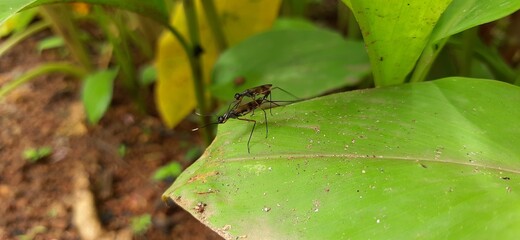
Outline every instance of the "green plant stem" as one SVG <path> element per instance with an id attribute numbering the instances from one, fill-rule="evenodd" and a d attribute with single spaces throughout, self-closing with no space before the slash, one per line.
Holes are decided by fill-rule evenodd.
<path id="1" fill-rule="evenodd" d="M 208 126 L 204 128 L 203 137 L 207 146 L 211 143 L 213 132 L 210 124 L 210 120 L 207 114 L 207 110 L 205 97 L 206 93 L 202 70 L 202 65 L 199 52 L 196 52 L 200 45 L 197 17 L 196 15 L 194 3 L 192 0 L 183 0 L 183 5 L 186 16 L 186 20 L 188 25 L 189 36 L 192 43 L 193 49 L 187 53 L 190 63 L 191 67 L 195 90 L 195 94 L 198 102 L 199 112 L 204 116 L 201 116 L 202 124 Z"/>
<path id="2" fill-rule="evenodd" d="M 81 41 L 79 37 L 78 28 L 75 26 L 72 15 L 70 12 L 70 8 L 64 5 L 58 4 L 48 5 L 41 7 L 42 11 L 42 15 L 50 22 L 55 33 L 61 36 L 64 40 L 73 57 L 87 70 L 92 70 L 93 66 L 88 53 L 84 45 Z"/>
<path id="3" fill-rule="evenodd" d="M 41 21 L 31 25 L 25 30 L 17 34 L 13 35 L 3 42 L 0 46 L 0 56 L 1 56 L 15 45 L 17 44 L 29 36 L 44 29 L 45 29 L 51 25 L 48 21 Z"/>
<path id="4" fill-rule="evenodd" d="M 435 60 L 442 49 L 445 45 L 449 38 L 441 39 L 437 44 L 428 43 L 425 48 L 418 61 L 411 77 L 410 82 L 421 82 L 425 80 Z"/>
<path id="5" fill-rule="evenodd" d="M 183 0 L 183 5 L 186 17 L 186 20 L 188 27 L 189 38 L 191 42 L 194 47 L 200 44 L 200 40 L 198 28 L 199 23 L 198 22 L 194 4 L 193 1 L 185 0 Z"/>
<path id="6" fill-rule="evenodd" d="M 10 82 L 4 85 L 0 90 L 0 98 L 3 98 L 8 93 L 17 87 L 39 76 L 53 72 L 62 72 L 73 76 L 80 79 L 84 78 L 87 74 L 87 72 L 84 68 L 76 66 L 70 63 L 64 62 L 55 62 L 43 64 L 26 72 L 22 75 Z"/>
<path id="7" fill-rule="evenodd" d="M 174 36 L 179 42 L 186 53 L 187 55 L 191 55 L 192 50 L 193 51 L 191 46 L 188 43 L 184 37 L 172 26 L 168 24 L 169 25 L 165 25 L 165 26 Z"/>
<path id="8" fill-rule="evenodd" d="M 516 84 L 517 74 L 504 60 L 500 54 L 495 48 L 485 45 L 480 39 L 476 39 L 474 46 L 471 52 L 473 57 L 477 58 L 486 65 L 497 79 L 503 81 Z M 448 44 L 458 49 L 463 48 L 463 45 L 467 43 L 459 38 L 450 38 Z"/>
<path id="9" fill-rule="evenodd" d="M 205 13 L 207 22 L 213 35 L 218 48 L 219 52 L 224 52 L 228 45 L 224 34 L 222 29 L 222 25 L 217 13 L 214 2 L 213 0 L 202 0 L 201 3 Z"/>
<path id="10" fill-rule="evenodd" d="M 464 76 L 469 77 L 471 74 L 471 68 L 473 57 L 473 51 L 475 46 L 475 42 L 478 38 L 477 33 L 478 28 L 474 27 L 463 32 L 462 35 L 463 43 L 461 47 L 462 52 L 460 53 L 459 60 L 459 76 Z"/>

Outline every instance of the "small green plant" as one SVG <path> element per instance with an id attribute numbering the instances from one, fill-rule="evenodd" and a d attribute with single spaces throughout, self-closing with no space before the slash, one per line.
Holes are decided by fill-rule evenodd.
<path id="1" fill-rule="evenodd" d="M 23 158 L 32 163 L 34 163 L 52 154 L 53 151 L 51 147 L 45 146 L 46 147 L 33 148 L 29 148 L 23 151 Z"/>
<path id="2" fill-rule="evenodd" d="M 120 144 L 118 148 L 118 155 L 122 158 L 124 158 L 126 156 L 127 152 L 127 150 L 128 150 L 126 145 L 124 144 Z"/>
<path id="3" fill-rule="evenodd" d="M 22 13 L 40 14 L 42 19 L 27 27 L 14 27 L 16 31 L 4 42 L 0 44 L 0 56 L 18 43 L 29 36 L 50 26 L 55 34 L 39 42 L 37 49 L 40 54 L 43 50 L 65 46 L 64 52 L 68 53 L 75 63 L 51 62 L 41 64 L 0 87 L 0 98 L 4 97 L 9 92 L 22 84 L 32 80 L 39 76 L 55 72 L 65 73 L 84 80 L 82 96 L 89 122 L 96 124 L 107 111 L 112 95 L 112 91 L 116 77 L 120 76 L 118 80 L 141 112 L 145 112 L 145 97 L 149 96 L 144 87 L 153 81 L 153 70 L 147 70 L 143 79 L 139 79 L 134 60 L 134 55 L 143 58 L 150 62 L 153 56 L 151 44 L 154 42 L 146 39 L 145 32 L 150 35 L 145 22 L 139 15 L 129 13 L 125 11 L 98 6 L 90 6 L 88 17 L 81 16 L 72 11 L 71 5 L 64 4 L 46 5 L 44 1 L 28 1 L 23 3 L 9 5 L 0 11 L 0 28 L 13 25 L 27 24 L 27 20 L 14 18 L 5 24 L 2 24 L 10 14 L 17 12 L 16 8 L 33 3 L 31 7 L 44 5 Z M 102 31 L 104 39 L 96 40 L 89 35 L 88 31 L 83 31 L 78 25 L 84 22 L 97 25 Z M 144 4 L 154 6 L 154 11 L 163 11 L 159 15 L 167 19 L 166 12 L 162 5 Z M 136 7 L 140 1 L 124 2 L 132 10 L 139 12 L 140 7 Z M 124 8 L 113 1 L 108 0 L 101 2 Z M 103 59 L 100 64 L 95 64 L 97 59 Z M 138 26 L 126 24 L 131 22 Z M 18 21 L 11 23 L 13 19 Z M 25 16 L 21 14 L 17 16 Z"/>
<path id="4" fill-rule="evenodd" d="M 42 51 L 55 48 L 59 48 L 63 47 L 65 43 L 64 42 L 63 38 L 62 38 L 58 36 L 51 36 L 40 41 L 37 46 L 38 52 L 41 53 Z"/>
<path id="5" fill-rule="evenodd" d="M 147 86 L 155 82 L 157 77 L 157 71 L 154 65 L 149 64 L 151 65 L 146 65 L 141 68 L 139 72 L 139 84 L 142 86 Z"/>
<path id="6" fill-rule="evenodd" d="M 151 220 L 151 215 L 149 214 L 145 214 L 131 218 L 131 226 L 132 230 L 135 235 L 140 235 L 145 233 L 150 227 L 152 223 Z"/>
<path id="7" fill-rule="evenodd" d="M 156 170 L 152 178 L 154 180 L 158 181 L 165 180 L 169 178 L 176 178 L 182 171 L 182 166 L 177 162 L 172 162 Z"/>
<path id="8" fill-rule="evenodd" d="M 18 240 L 31 240 L 35 238 L 37 234 L 46 232 L 48 229 L 44 226 L 43 226 L 39 225 L 41 226 L 36 226 L 28 230 L 26 234 L 20 235 L 17 236 Z"/>

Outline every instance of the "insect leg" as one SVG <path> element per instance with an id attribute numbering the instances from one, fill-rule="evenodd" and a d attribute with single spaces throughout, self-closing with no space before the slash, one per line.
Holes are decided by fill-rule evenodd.
<path id="1" fill-rule="evenodd" d="M 260 108 L 264 113 L 265 122 L 266 128 L 266 139 L 268 136 L 268 126 L 266 113 L 264 109 Z"/>
<path id="2" fill-rule="evenodd" d="M 256 125 L 256 121 L 252 119 L 242 118 L 238 118 L 236 119 L 245 121 L 252 122 L 254 123 L 252 130 L 251 130 L 247 145 L 248 149 L 248 153 L 250 153 L 250 141 L 254 130 Z"/>
<path id="3" fill-rule="evenodd" d="M 242 101 L 242 99 L 237 99 L 239 100 L 236 100 L 229 105 L 227 110 L 226 113 L 231 111 L 235 109 L 239 106 Z M 233 107 L 230 106 L 233 105 Z"/>
<path id="4" fill-rule="evenodd" d="M 272 110 L 272 104 L 273 104 L 272 100 L 271 91 L 269 91 L 264 97 L 265 100 L 268 95 L 269 97 L 269 103 L 270 107 L 269 109 L 271 116 L 273 116 L 272 112 L 271 108 Z"/>

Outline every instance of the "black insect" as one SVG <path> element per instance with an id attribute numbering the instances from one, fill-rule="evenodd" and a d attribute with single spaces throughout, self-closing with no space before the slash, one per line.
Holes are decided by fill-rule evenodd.
<path id="1" fill-rule="evenodd" d="M 250 153 L 250 141 L 257 122 L 255 120 L 247 118 L 243 118 L 243 116 L 253 112 L 254 115 L 254 110 L 260 108 L 264 113 L 265 122 L 266 126 L 266 139 L 268 134 L 267 115 L 265 111 L 261 106 L 265 101 L 270 101 L 260 98 L 253 101 L 234 107 L 230 110 L 225 113 L 221 116 L 218 117 L 217 122 L 209 124 L 221 124 L 225 123 L 228 119 L 232 118 L 235 119 L 249 122 L 253 122 L 253 127 L 250 134 L 247 145 L 248 149 L 248 153 Z M 200 128 L 196 128 L 191 131 L 197 131 Z"/>
<path id="2" fill-rule="evenodd" d="M 278 89 L 292 96 L 296 99 L 300 99 L 287 91 L 279 87 L 275 87 L 274 88 L 272 84 L 265 84 L 259 86 L 247 89 L 240 93 L 235 93 L 234 97 L 235 99 L 234 103 L 233 103 L 228 107 L 228 111 L 232 110 L 234 108 L 239 107 L 244 97 L 248 97 L 252 99 L 254 101 L 260 98 L 264 100 L 265 101 L 270 103 L 270 108 L 272 108 L 272 103 L 279 107 L 279 105 L 272 101 L 271 96 L 271 92 L 276 89 Z M 294 101 L 276 101 L 279 102 L 296 102 Z M 266 99 L 269 98 L 269 100 Z M 230 106 L 233 105 L 233 107 Z"/>
<path id="3" fill-rule="evenodd" d="M 271 84 L 267 84 L 263 85 L 247 89 L 240 93 L 235 93 L 234 97 L 236 101 L 240 101 L 245 97 L 249 97 L 255 100 L 257 96 L 262 95 L 263 95 L 262 98 L 267 99 L 268 96 L 270 96 L 272 90 L 279 88 L 277 87 L 273 88 Z"/>
<path id="4" fill-rule="evenodd" d="M 250 113 L 253 115 L 256 109 L 261 109 L 264 114 L 265 123 L 266 127 L 266 139 L 268 135 L 268 128 L 267 115 L 262 105 L 268 102 L 270 111 L 273 106 L 281 106 L 277 103 L 286 102 L 292 103 L 297 101 L 271 101 L 271 91 L 275 89 L 279 89 L 294 97 L 298 99 L 297 97 L 286 91 L 278 87 L 272 87 L 272 83 L 263 85 L 247 89 L 240 93 L 237 93 L 234 95 L 235 101 L 229 105 L 228 109 L 223 115 L 218 117 L 217 122 L 211 123 L 207 125 L 202 126 L 201 128 L 213 124 L 222 124 L 231 118 L 235 119 L 249 122 L 253 122 L 253 126 L 247 143 L 248 153 L 250 153 L 250 141 L 252 137 L 252 134 L 256 126 L 256 120 L 251 119 L 242 117 Z M 252 98 L 252 101 L 242 104 L 244 97 Z M 196 128 L 191 131 L 197 131 L 200 128 Z"/>

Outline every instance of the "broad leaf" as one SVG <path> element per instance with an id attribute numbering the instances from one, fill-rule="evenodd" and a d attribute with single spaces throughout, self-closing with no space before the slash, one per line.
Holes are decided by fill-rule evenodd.
<path id="1" fill-rule="evenodd" d="M 83 84 L 82 97 L 83 104 L 84 104 L 87 117 L 90 123 L 97 123 L 105 113 L 112 99 L 113 85 L 116 75 L 117 77 L 118 70 L 110 69 L 108 70 L 102 70 L 91 74 L 87 76 Z"/>
<path id="2" fill-rule="evenodd" d="M 251 154 L 247 154 L 247 143 L 252 123 L 233 119 L 220 126 L 215 140 L 202 157 L 184 172 L 163 196 L 165 200 L 173 200 L 211 228 L 230 240 L 244 235 L 249 239 L 394 239 L 426 238 L 431 239 L 512 239 L 520 235 L 520 124 L 520 88 L 496 81 L 456 78 L 336 94 L 273 109 L 273 116 L 268 114 L 269 135 L 265 139 L 264 118 L 263 112 L 257 110 L 252 118 L 258 122 L 251 140 Z"/>
<path id="3" fill-rule="evenodd" d="M 425 78 L 434 60 L 444 45 L 447 38 L 455 34 L 476 26 L 499 19 L 512 13 L 520 9 L 520 1 L 516 0 L 456 0 L 451 3 L 437 23 L 432 33 L 428 43 L 418 63 L 411 81 L 423 81 Z"/>
<path id="4" fill-rule="evenodd" d="M 25 8 L 38 6 L 43 4 L 56 3 L 81 2 L 107 5 L 139 13 L 156 20 L 163 24 L 168 24 L 168 14 L 163 0 L 149 0 L 145 1 L 139 0 L 85 0 L 81 1 L 75 0 L 2 0 L 0 3 L 0 24 L 17 12 Z"/>
<path id="5" fill-rule="evenodd" d="M 520 9 L 520 1 L 516 0 L 454 0 L 445 11 L 435 27 L 434 31 L 432 32 L 431 41 L 436 42 L 442 39 L 463 31 L 476 26 L 493 21 L 513 13 Z"/>
<path id="6" fill-rule="evenodd" d="M 25 7 L 31 3 L 35 1 L 36 0 L 3 0 L 1 1 L 0 2 L 0 24 L 3 24 L 6 20 Z"/>
<path id="7" fill-rule="evenodd" d="M 307 26 L 300 23 L 296 28 L 279 27 L 275 30 L 269 31 L 250 38 L 225 52 L 216 63 L 213 75 L 213 84 L 212 89 L 213 95 L 223 100 L 231 100 L 235 93 L 251 87 L 269 83 L 286 90 L 301 98 L 315 96 L 342 87 L 355 85 L 365 76 L 369 73 L 369 60 L 362 42 L 347 40 L 343 39 L 341 35 L 331 31 Z M 275 91 L 273 95 L 273 100 L 296 100 L 282 91 Z M 245 80 L 237 84 L 236 78 Z"/>
<path id="8" fill-rule="evenodd" d="M 369 1 L 363 0 L 343 0 L 352 10 L 361 29 L 373 69 L 374 79 L 377 86 L 383 86 L 403 83 L 406 77 L 414 67 L 416 62 L 428 41 L 429 36 L 446 7 L 450 4 L 451 0 L 428 1 L 420 0 L 398 0 L 394 1 L 380 0 Z"/>
<path id="9" fill-rule="evenodd" d="M 156 100 L 161 117 L 169 127 L 174 127 L 183 119 L 192 112 L 196 105 L 196 102 L 191 72 L 187 57 L 179 42 L 173 36 L 170 32 L 165 32 L 160 38 L 158 43 L 156 65 L 157 69 Z M 228 0 L 215 2 L 218 13 L 226 39 L 230 47 L 251 35 L 268 29 L 272 24 L 278 13 L 280 0 Z M 198 19 L 201 44 L 204 51 L 201 57 L 203 70 L 204 82 L 209 83 L 211 71 L 219 53 L 217 46 L 206 20 L 201 6 L 197 0 L 196 9 Z M 172 24 L 183 36 L 187 36 L 187 27 L 182 6 L 178 4 L 173 14 Z"/>
<path id="10" fill-rule="evenodd" d="M 12 33 L 15 34 L 20 32 L 26 29 L 27 27 L 33 20 L 37 14 L 38 13 L 37 9 L 31 9 L 14 15 L 6 21 L 2 23 L 0 23 L 0 37 L 3 37 L 8 35 Z M 0 5 L 2 4 L 1 2 Z"/>

